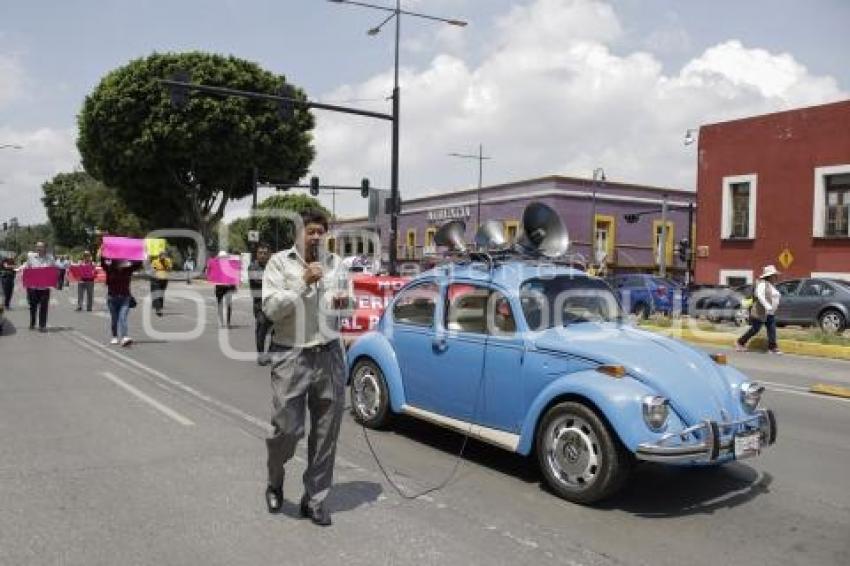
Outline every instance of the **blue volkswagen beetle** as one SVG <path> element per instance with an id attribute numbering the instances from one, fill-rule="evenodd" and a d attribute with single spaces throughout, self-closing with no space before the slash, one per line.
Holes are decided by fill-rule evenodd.
<path id="1" fill-rule="evenodd" d="M 449 428 L 522 455 L 534 455 L 548 485 L 558 495 L 573 502 L 591 503 L 612 495 L 625 483 L 636 460 L 683 465 L 711 465 L 756 455 L 776 440 L 776 425 L 772 411 L 759 406 L 764 388 L 728 365 L 723 355 L 709 355 L 682 342 L 634 328 L 605 282 L 572 267 L 528 257 L 505 255 L 501 260 L 472 258 L 443 265 L 417 276 L 394 297 L 375 330 L 363 336 L 349 349 L 350 393 L 355 420 L 372 429 L 387 425 L 394 414 L 404 414 Z"/>

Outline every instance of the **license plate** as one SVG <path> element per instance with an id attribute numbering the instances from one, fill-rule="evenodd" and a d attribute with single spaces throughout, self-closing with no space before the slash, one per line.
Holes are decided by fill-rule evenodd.
<path id="1" fill-rule="evenodd" d="M 760 441 L 760 434 L 757 430 L 756 432 L 747 433 L 736 435 L 734 438 L 734 451 L 736 459 L 741 459 L 756 456 L 760 453 L 761 444 Z"/>

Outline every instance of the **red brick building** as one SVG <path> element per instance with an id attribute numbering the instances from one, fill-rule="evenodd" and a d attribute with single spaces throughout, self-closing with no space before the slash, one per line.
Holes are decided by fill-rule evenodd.
<path id="1" fill-rule="evenodd" d="M 697 282 L 735 284 L 752 281 L 766 264 L 775 264 L 785 278 L 816 276 L 850 278 L 850 100 L 824 105 L 702 126 L 699 132 L 695 278 Z"/>

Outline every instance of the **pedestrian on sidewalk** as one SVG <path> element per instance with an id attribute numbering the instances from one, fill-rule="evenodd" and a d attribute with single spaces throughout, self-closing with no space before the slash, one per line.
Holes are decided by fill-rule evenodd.
<path id="1" fill-rule="evenodd" d="M 195 269 L 195 260 L 193 256 L 189 253 L 183 264 L 183 269 L 186 275 L 186 281 L 187 285 L 191 285 L 192 281 L 192 276 Z"/>
<path id="2" fill-rule="evenodd" d="M 14 256 L 4 256 L 0 261 L 0 286 L 2 287 L 3 299 L 3 305 L 8 311 L 11 307 L 11 304 L 15 281 L 16 273 L 16 262 Z"/>
<path id="3" fill-rule="evenodd" d="M 157 316 L 162 316 L 162 312 L 164 307 L 164 298 L 169 279 L 169 274 L 172 269 L 172 263 L 164 250 L 150 263 L 153 270 L 153 277 L 150 284 L 152 299 L 152 306 Z"/>
<path id="4" fill-rule="evenodd" d="M 266 350 L 267 337 L 272 329 L 272 323 L 264 313 L 262 307 L 262 282 L 265 269 L 271 254 L 269 244 L 259 243 L 255 251 L 255 258 L 249 266 L 248 275 L 249 285 L 253 301 L 253 312 L 255 319 L 255 335 L 258 365 L 263 366 L 270 364 L 271 359 Z"/>
<path id="5" fill-rule="evenodd" d="M 50 298 L 50 287 L 33 287 L 28 289 L 28 297 L 30 312 L 30 330 L 34 330 L 36 325 L 36 316 L 38 320 L 38 330 L 43 333 L 47 331 L 48 310 Z M 55 266 L 55 262 L 54 258 L 46 253 L 46 244 L 42 241 L 38 241 L 35 247 L 35 253 L 29 253 L 25 267 L 32 268 L 48 267 Z"/>
<path id="6" fill-rule="evenodd" d="M 230 328 L 231 324 L 232 306 L 232 296 L 237 290 L 236 285 L 220 284 L 215 284 L 215 295 L 217 303 L 217 311 L 219 328 Z M 226 259 L 230 258 L 230 254 L 223 250 L 218 253 L 218 259 Z"/>
<path id="7" fill-rule="evenodd" d="M 106 273 L 107 297 L 107 305 L 109 309 L 111 321 L 111 344 L 115 345 L 128 346 L 133 342 L 129 335 L 128 324 L 129 309 L 135 306 L 135 300 L 132 296 L 131 289 L 131 274 L 142 266 L 141 262 L 134 262 L 126 260 L 103 258 L 101 264 Z"/>
<path id="8" fill-rule="evenodd" d="M 268 455 L 268 481 L 265 494 L 268 511 L 275 514 L 281 510 L 283 500 L 284 466 L 293 456 L 298 442 L 304 435 L 305 408 L 309 408 L 310 418 L 307 468 L 303 475 L 304 491 L 300 505 L 301 515 L 322 526 L 331 525 L 331 515 L 325 502 L 331 488 L 336 448 L 344 403 L 345 355 L 339 332 L 339 316 L 328 316 L 339 296 L 337 271 L 339 261 L 330 266 L 320 264 L 319 245 L 328 228 L 327 218 L 320 210 L 306 209 L 300 212 L 304 227 L 298 231 L 294 247 L 271 256 L 265 269 L 262 285 L 262 304 L 265 315 L 274 325 L 270 351 L 274 414 L 272 418 L 273 434 L 266 440 Z M 332 326 L 327 319 L 336 321 Z"/>
<path id="9" fill-rule="evenodd" d="M 95 274 L 95 265 L 92 260 L 91 252 L 84 250 L 82 261 L 75 266 L 78 270 L 80 279 L 77 285 L 78 294 L 77 292 L 78 302 L 76 311 L 82 311 L 83 307 L 83 301 L 85 296 L 86 310 L 91 313 L 92 309 Z"/>
<path id="10" fill-rule="evenodd" d="M 779 274 L 774 265 L 766 265 L 754 288 L 754 299 L 750 315 L 750 329 L 737 340 L 735 350 L 740 351 L 746 351 L 746 346 L 749 340 L 759 332 L 762 326 L 766 327 L 768 342 L 768 351 L 775 354 L 783 353 L 778 349 L 776 334 L 776 323 L 775 316 L 781 300 L 781 295 L 775 285 Z"/>

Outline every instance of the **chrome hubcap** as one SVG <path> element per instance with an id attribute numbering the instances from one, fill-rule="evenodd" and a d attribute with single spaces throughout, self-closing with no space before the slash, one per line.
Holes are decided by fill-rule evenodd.
<path id="1" fill-rule="evenodd" d="M 598 440 L 589 424 L 579 417 L 567 415 L 551 424 L 547 433 L 547 461 L 554 476 L 569 487 L 583 489 L 589 487 L 593 482 L 598 474 L 600 463 L 600 450 Z"/>
<path id="2" fill-rule="evenodd" d="M 355 374 L 352 381 L 353 391 L 353 404 L 356 410 L 361 417 L 367 420 L 374 418 L 378 411 L 380 404 L 380 388 L 378 384 L 378 378 L 373 368 L 369 366 L 362 366 Z"/>
<path id="3" fill-rule="evenodd" d="M 841 325 L 839 316 L 835 313 L 828 313 L 822 317 L 821 323 L 822 329 L 828 332 L 837 332 L 840 328 Z"/>

